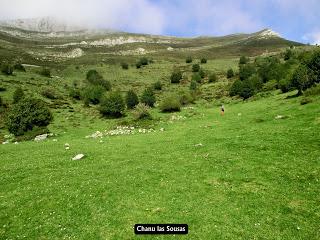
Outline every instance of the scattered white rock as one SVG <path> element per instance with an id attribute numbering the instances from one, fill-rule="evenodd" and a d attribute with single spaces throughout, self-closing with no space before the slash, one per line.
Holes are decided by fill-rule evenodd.
<path id="1" fill-rule="evenodd" d="M 9 141 L 4 141 L 6 142 L 2 142 L 2 144 L 9 144 Z"/>
<path id="2" fill-rule="evenodd" d="M 163 132 L 164 130 L 164 128 L 160 128 L 160 131 Z"/>
<path id="3" fill-rule="evenodd" d="M 65 143 L 64 146 L 66 147 L 70 147 L 69 143 Z"/>
<path id="4" fill-rule="evenodd" d="M 286 117 L 282 115 L 278 115 L 274 118 L 277 119 L 282 119 Z"/>
<path id="5" fill-rule="evenodd" d="M 238 116 L 242 116 L 242 113 L 238 113 Z"/>
<path id="6" fill-rule="evenodd" d="M 15 143 L 14 141 L 14 144 L 18 144 L 20 143 L 16 141 Z"/>
<path id="7" fill-rule="evenodd" d="M 73 160 L 80 160 L 86 155 L 82 154 L 77 154 L 76 156 L 71 159 Z"/>
<path id="8" fill-rule="evenodd" d="M 175 50 L 171 47 L 168 47 L 167 49 L 168 51 L 172 51 Z"/>
<path id="9" fill-rule="evenodd" d="M 35 137 L 34 141 L 40 141 L 45 140 L 48 136 L 48 134 L 41 134 L 43 135 L 39 135 Z"/>
<path id="10" fill-rule="evenodd" d="M 101 131 L 96 131 L 96 132 L 90 135 L 86 136 L 86 138 L 100 138 L 98 137 L 102 138 L 103 137 L 103 133 L 99 132 Z"/>
<path id="11" fill-rule="evenodd" d="M 57 142 L 58 140 L 57 139 L 53 139 L 52 141 Z"/>
<path id="12" fill-rule="evenodd" d="M 66 149 L 64 150 L 69 150 L 71 148 L 68 146 L 64 148 Z"/>
<path id="13" fill-rule="evenodd" d="M 198 143 L 198 144 L 193 145 L 196 147 L 202 147 L 204 145 L 202 143 Z"/>
<path id="14" fill-rule="evenodd" d="M 170 117 L 170 121 L 177 121 L 186 119 L 186 117 L 179 115 L 173 115 Z"/>

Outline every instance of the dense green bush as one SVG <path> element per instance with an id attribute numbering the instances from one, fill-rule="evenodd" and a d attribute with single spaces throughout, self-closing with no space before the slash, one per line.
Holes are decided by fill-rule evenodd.
<path id="1" fill-rule="evenodd" d="M 122 62 L 121 65 L 122 69 L 128 70 L 127 69 L 129 68 L 129 64 L 124 62 Z"/>
<path id="2" fill-rule="evenodd" d="M 14 69 L 19 71 L 26 72 L 26 70 L 24 66 L 20 63 L 16 63 L 14 66 Z"/>
<path id="3" fill-rule="evenodd" d="M 12 133 L 17 136 L 22 135 L 26 132 L 32 130 L 36 127 L 46 127 L 52 121 L 53 117 L 49 109 L 44 102 L 38 99 L 26 98 L 22 101 L 20 101 L 12 106 L 12 108 L 10 109 L 6 119 L 6 125 L 10 133 Z"/>
<path id="4" fill-rule="evenodd" d="M 198 83 L 201 83 L 202 79 L 199 73 L 194 73 L 192 76 L 192 81 L 194 81 Z"/>
<path id="5" fill-rule="evenodd" d="M 125 107 L 125 103 L 119 91 L 115 91 L 110 93 L 101 100 L 101 103 L 99 109 L 100 113 L 105 116 L 114 117 L 121 117 L 124 113 Z"/>
<path id="6" fill-rule="evenodd" d="M 301 64 L 295 71 L 292 77 L 291 82 L 292 86 L 298 90 L 298 95 L 301 95 L 303 90 L 305 90 L 313 85 L 313 77 L 311 72 L 310 74 L 310 71 L 305 65 Z"/>
<path id="7" fill-rule="evenodd" d="M 125 101 L 126 99 L 126 104 L 128 109 L 133 109 L 139 102 L 138 96 L 137 95 L 133 90 L 129 90 L 127 93 L 126 97 Z"/>
<path id="8" fill-rule="evenodd" d="M 278 84 L 276 80 L 272 80 L 267 82 L 263 85 L 263 91 L 268 91 L 275 90 L 278 86 Z"/>
<path id="9" fill-rule="evenodd" d="M 162 83 L 159 81 L 158 81 L 154 83 L 153 88 L 156 90 L 162 90 Z"/>
<path id="10" fill-rule="evenodd" d="M 192 91 L 196 90 L 198 87 L 197 81 L 193 80 L 191 80 L 189 89 Z"/>
<path id="11" fill-rule="evenodd" d="M 23 91 L 21 87 L 19 87 L 14 91 L 13 96 L 13 102 L 14 104 L 17 103 L 25 97 L 24 91 Z"/>
<path id="12" fill-rule="evenodd" d="M 110 91 L 111 89 L 111 83 L 108 81 L 104 79 L 103 79 L 102 75 L 101 75 L 95 70 L 89 70 L 87 73 L 86 78 L 89 83 L 96 86 L 102 86 L 105 90 Z"/>
<path id="13" fill-rule="evenodd" d="M 150 107 L 153 107 L 156 101 L 156 98 L 152 89 L 153 88 L 149 88 L 145 89 L 141 96 L 140 101 Z"/>
<path id="14" fill-rule="evenodd" d="M 181 105 L 179 98 L 175 95 L 168 95 L 167 97 L 166 95 L 160 104 L 160 108 L 162 112 L 173 112 L 180 111 Z"/>
<path id="15" fill-rule="evenodd" d="M 215 73 L 211 73 L 209 76 L 208 81 L 210 83 L 218 81 L 217 80 L 217 75 Z"/>
<path id="16" fill-rule="evenodd" d="M 170 81 L 171 79 L 171 83 L 180 83 L 181 78 L 182 80 L 182 75 L 181 71 L 177 70 L 176 70 L 171 74 Z"/>
<path id="17" fill-rule="evenodd" d="M 46 87 L 48 88 L 44 88 L 41 92 L 41 94 L 44 98 L 45 97 L 49 99 L 55 99 L 57 98 L 55 90 L 52 88 Z"/>
<path id="18" fill-rule="evenodd" d="M 201 68 L 198 73 L 199 73 L 200 77 L 203 79 L 204 78 L 206 74 L 204 70 Z"/>
<path id="19" fill-rule="evenodd" d="M 140 65 L 148 65 L 149 64 L 149 60 L 145 57 L 143 57 L 138 61 L 142 64 Z"/>
<path id="20" fill-rule="evenodd" d="M 227 77 L 228 79 L 234 77 L 234 72 L 232 68 L 231 68 L 227 70 Z"/>
<path id="21" fill-rule="evenodd" d="M 5 63 L 1 65 L 1 72 L 6 75 L 12 75 L 13 73 L 13 66 L 7 63 Z"/>
<path id="22" fill-rule="evenodd" d="M 139 62 L 136 63 L 136 68 L 139 69 L 141 68 L 142 64 Z"/>
<path id="23" fill-rule="evenodd" d="M 202 65 L 203 64 L 207 63 L 207 59 L 206 58 L 202 58 L 201 61 Z"/>
<path id="24" fill-rule="evenodd" d="M 150 112 L 150 107 L 143 103 L 139 103 L 134 109 L 133 112 L 133 116 L 135 120 L 146 119 L 152 119 Z"/>
<path id="25" fill-rule="evenodd" d="M 181 104 L 182 105 L 186 105 L 192 103 L 194 103 L 194 99 L 195 100 L 193 95 L 188 91 L 181 91 L 183 92 L 179 92 L 179 100 Z"/>
<path id="26" fill-rule="evenodd" d="M 250 76 L 256 73 L 256 69 L 254 65 L 255 64 L 247 64 L 243 65 L 240 65 L 239 70 L 239 76 L 240 80 L 244 80 L 249 79 Z"/>
<path id="27" fill-rule="evenodd" d="M 283 92 L 281 93 L 285 93 L 291 90 L 292 89 L 292 85 L 290 79 L 286 78 L 281 80 L 278 82 L 278 88 Z"/>
<path id="28" fill-rule="evenodd" d="M 75 99 L 80 100 L 81 98 L 81 91 L 75 87 L 71 88 L 70 88 L 69 92 L 69 96 Z"/>
<path id="29" fill-rule="evenodd" d="M 186 63 L 192 63 L 192 61 L 193 61 L 191 56 L 188 56 L 186 59 Z"/>
<path id="30" fill-rule="evenodd" d="M 83 89 L 81 95 L 81 96 L 84 101 L 86 104 L 90 103 L 95 104 L 99 104 L 101 100 L 101 99 L 105 92 L 105 88 L 99 85 L 90 85 Z"/>
<path id="31" fill-rule="evenodd" d="M 198 72 L 200 69 L 200 65 L 198 64 L 193 64 L 192 67 L 192 71 L 194 72 Z"/>
<path id="32" fill-rule="evenodd" d="M 45 77 L 51 77 L 51 73 L 50 69 L 46 68 L 42 68 L 39 73 L 41 73 L 39 74 Z"/>
<path id="33" fill-rule="evenodd" d="M 242 65 L 243 64 L 247 64 L 249 62 L 249 58 L 245 56 L 241 56 L 239 60 L 239 64 Z"/>
<path id="34" fill-rule="evenodd" d="M 313 96 L 320 95 L 320 84 L 319 84 L 315 85 L 316 86 L 310 88 L 303 92 L 305 93 L 302 93 L 306 96 Z"/>

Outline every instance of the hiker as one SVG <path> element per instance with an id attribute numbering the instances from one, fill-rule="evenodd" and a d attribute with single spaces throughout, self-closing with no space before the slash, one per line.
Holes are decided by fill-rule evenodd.
<path id="1" fill-rule="evenodd" d="M 224 110 L 225 112 L 224 105 L 222 103 L 221 108 L 221 113 L 220 111 L 221 116 L 224 116 Z"/>

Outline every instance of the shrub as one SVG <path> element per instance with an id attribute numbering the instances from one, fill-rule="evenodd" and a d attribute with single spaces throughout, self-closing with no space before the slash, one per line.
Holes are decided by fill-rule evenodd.
<path id="1" fill-rule="evenodd" d="M 227 70 L 227 78 L 229 79 L 233 77 L 234 77 L 234 72 L 232 68 L 231 68 Z"/>
<path id="2" fill-rule="evenodd" d="M 156 101 L 156 98 L 152 89 L 150 88 L 148 88 L 144 90 L 140 99 L 141 102 L 149 106 L 149 107 L 153 107 Z"/>
<path id="3" fill-rule="evenodd" d="M 45 77 L 51 77 L 51 73 L 50 69 L 46 68 L 44 68 L 40 71 L 40 75 L 44 76 Z"/>
<path id="4" fill-rule="evenodd" d="M 13 73 L 13 67 L 9 64 L 6 63 L 2 65 L 1 68 L 1 72 L 5 74 L 6 75 L 12 75 Z"/>
<path id="5" fill-rule="evenodd" d="M 193 64 L 192 67 L 192 71 L 194 72 L 198 72 L 200 69 L 200 65 L 198 64 Z"/>
<path id="6" fill-rule="evenodd" d="M 182 105 L 186 105 L 192 103 L 194 103 L 194 99 L 195 100 L 193 95 L 189 92 L 185 91 L 181 92 L 179 94 L 179 100 L 181 104 Z"/>
<path id="7" fill-rule="evenodd" d="M 24 66 L 20 63 L 17 63 L 14 65 L 14 69 L 20 71 L 26 72 L 26 70 Z"/>
<path id="8" fill-rule="evenodd" d="M 153 88 L 156 90 L 162 90 L 162 83 L 159 81 L 158 81 L 154 83 Z"/>
<path id="9" fill-rule="evenodd" d="M 191 56 L 188 56 L 186 59 L 186 63 L 192 63 L 192 61 L 193 61 Z"/>
<path id="10" fill-rule="evenodd" d="M 36 127 L 46 127 L 52 121 L 53 117 L 49 109 L 44 102 L 38 99 L 26 98 L 25 97 L 24 101 L 20 101 L 16 104 L 10 109 L 6 119 L 6 125 L 10 133 L 12 133 L 17 136 L 22 135 L 26 132 L 32 130 Z"/>
<path id="11" fill-rule="evenodd" d="M 200 69 L 199 72 L 200 77 L 203 79 L 205 77 L 205 73 L 203 69 Z"/>
<path id="12" fill-rule="evenodd" d="M 276 80 L 272 80 L 267 82 L 263 85 L 263 90 L 265 91 L 269 91 L 273 90 L 277 88 L 278 84 Z"/>
<path id="13" fill-rule="evenodd" d="M 111 89 L 111 83 L 103 78 L 96 70 L 89 70 L 87 73 L 87 74 L 86 78 L 89 83 L 96 86 L 102 86 L 105 90 L 110 91 Z"/>
<path id="14" fill-rule="evenodd" d="M 142 64 L 139 62 L 136 63 L 136 68 L 139 69 L 141 68 Z"/>
<path id="15" fill-rule="evenodd" d="M 80 90 L 74 87 L 75 88 L 71 88 L 69 91 L 69 96 L 75 99 L 80 100 L 81 98 L 81 94 Z"/>
<path id="16" fill-rule="evenodd" d="M 178 70 L 174 71 L 171 75 L 170 80 L 171 78 L 171 83 L 180 83 L 180 81 L 182 78 L 182 73 Z"/>
<path id="17" fill-rule="evenodd" d="M 242 65 L 243 64 L 247 64 L 249 62 L 249 58 L 245 57 L 246 56 L 241 56 L 239 60 L 239 64 Z"/>
<path id="18" fill-rule="evenodd" d="M 192 81 L 194 81 L 198 83 L 201 83 L 202 79 L 199 73 L 194 73 L 192 76 Z"/>
<path id="19" fill-rule="evenodd" d="M 209 83 L 216 82 L 217 81 L 217 77 L 215 73 L 213 73 L 209 75 L 208 81 Z"/>
<path id="20" fill-rule="evenodd" d="M 139 103 L 134 109 L 133 111 L 133 115 L 135 120 L 144 119 L 150 119 L 152 118 L 150 112 L 149 113 L 150 107 L 143 103 Z"/>
<path id="21" fill-rule="evenodd" d="M 0 87 L 0 92 L 6 91 L 6 88 L 1 86 Z"/>
<path id="22" fill-rule="evenodd" d="M 162 112 L 173 112 L 180 111 L 181 105 L 180 101 L 178 97 L 174 95 L 168 95 L 170 96 L 166 96 L 162 101 L 160 105 L 160 108 Z"/>
<path id="23" fill-rule="evenodd" d="M 249 79 L 250 76 L 256 73 L 256 70 L 254 64 L 246 64 L 244 65 L 240 65 L 239 70 L 239 76 L 240 80 L 244 80 Z"/>
<path id="24" fill-rule="evenodd" d="M 141 64 L 142 65 L 148 65 L 149 62 L 147 58 L 146 57 L 142 57 L 139 61 Z"/>
<path id="25" fill-rule="evenodd" d="M 281 89 L 282 93 L 285 93 L 291 90 L 292 88 L 291 81 L 288 79 L 287 78 L 280 80 L 278 83 L 278 88 Z"/>
<path id="26" fill-rule="evenodd" d="M 304 105 L 312 102 L 312 99 L 311 99 L 307 97 L 302 97 L 301 101 L 300 102 L 301 105 Z"/>
<path id="27" fill-rule="evenodd" d="M 201 60 L 201 64 L 206 64 L 207 63 L 207 59 L 206 58 L 202 58 Z"/>
<path id="28" fill-rule="evenodd" d="M 42 90 L 41 94 L 42 96 L 47 98 L 50 99 L 56 99 L 57 97 L 56 98 L 56 94 L 54 90 L 55 89 L 50 88 L 46 88 Z"/>
<path id="29" fill-rule="evenodd" d="M 196 90 L 198 86 L 197 81 L 193 80 L 192 80 L 190 84 L 190 87 L 189 87 L 191 91 L 192 91 Z"/>
<path id="30" fill-rule="evenodd" d="M 123 99 L 119 91 L 115 91 L 117 92 L 111 92 L 109 95 L 102 98 L 101 103 L 99 109 L 100 113 L 105 116 L 116 117 L 120 117 L 122 116 L 125 109 L 125 104 Z"/>
<path id="31" fill-rule="evenodd" d="M 19 102 L 20 100 L 24 98 L 24 96 L 25 96 L 23 91 L 21 87 L 19 87 L 14 91 L 13 96 L 13 102 L 14 104 Z"/>
<path id="32" fill-rule="evenodd" d="M 84 89 L 83 90 L 81 95 L 85 102 L 88 103 L 96 104 L 100 103 L 102 97 L 105 92 L 105 91 L 104 87 L 97 85 L 90 85 Z"/>
<path id="33" fill-rule="evenodd" d="M 320 84 L 315 85 L 314 87 L 310 88 L 305 91 L 304 90 L 304 95 L 307 96 L 313 96 L 320 95 Z"/>
<path id="34" fill-rule="evenodd" d="M 230 96 L 234 96 L 239 95 L 239 94 L 242 90 L 242 81 L 240 80 L 236 80 L 231 86 L 230 90 L 229 91 Z"/>
<path id="35" fill-rule="evenodd" d="M 123 69 L 127 70 L 129 67 L 128 63 L 122 62 L 121 65 L 122 69 Z"/>
<path id="36" fill-rule="evenodd" d="M 295 71 L 292 77 L 291 82 L 292 86 L 298 90 L 298 95 L 301 95 L 303 90 L 305 90 L 313 85 L 313 80 L 310 71 L 305 65 L 301 64 L 300 65 Z"/>
<path id="37" fill-rule="evenodd" d="M 133 90 L 129 90 L 127 93 L 126 98 L 126 104 L 128 109 L 133 109 L 139 102 L 138 96 L 137 95 Z"/>

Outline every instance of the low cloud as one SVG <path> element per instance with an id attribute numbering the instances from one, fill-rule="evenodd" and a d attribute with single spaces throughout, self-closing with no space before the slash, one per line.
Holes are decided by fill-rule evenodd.
<path id="1" fill-rule="evenodd" d="M 316 30 L 318 31 L 314 31 L 310 33 L 306 34 L 303 36 L 303 40 L 305 40 L 305 41 L 310 43 L 314 45 L 316 44 L 320 44 L 320 30 Z"/>

